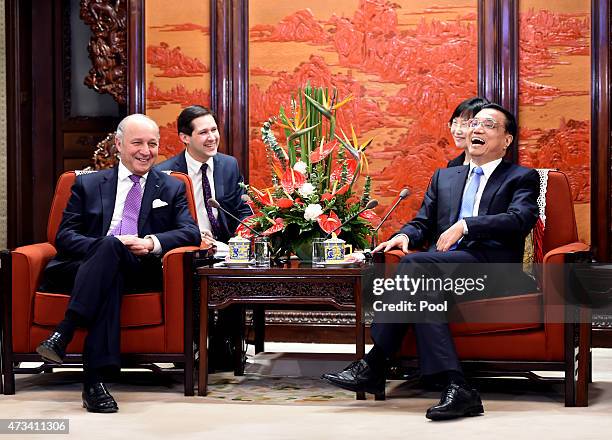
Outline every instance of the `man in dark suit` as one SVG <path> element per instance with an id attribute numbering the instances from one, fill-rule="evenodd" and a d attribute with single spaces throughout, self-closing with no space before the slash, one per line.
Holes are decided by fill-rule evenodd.
<path id="1" fill-rule="evenodd" d="M 186 147 L 184 151 L 158 165 L 156 169 L 165 170 L 180 171 L 189 175 L 193 182 L 199 224 L 203 239 L 210 241 L 214 239 L 225 243 L 233 236 L 238 224 L 235 220 L 228 216 L 223 212 L 208 205 L 208 199 L 212 197 L 217 200 L 222 207 L 241 220 L 252 214 L 252 210 L 241 198 L 245 191 L 240 185 L 243 181 L 236 158 L 218 152 L 220 137 L 215 117 L 209 109 L 198 105 L 194 105 L 184 109 L 180 114 L 177 120 L 178 135 L 181 141 Z"/>
<path id="2" fill-rule="evenodd" d="M 37 351 L 46 361 L 61 364 L 65 355 L 66 347 L 72 339 L 76 328 L 83 327 L 88 331 L 83 352 L 84 375 L 83 406 L 92 412 L 116 412 L 119 408 L 105 386 L 105 377 L 117 371 L 120 365 L 120 317 L 121 295 L 126 292 L 161 289 L 162 283 L 161 255 L 174 248 L 190 245 L 198 246 L 201 240 L 197 225 L 189 213 L 184 183 L 152 168 L 158 155 L 159 129 L 156 123 L 144 115 L 136 114 L 124 118 L 117 128 L 116 145 L 120 155 L 120 164 L 112 169 L 78 175 L 75 182 L 56 237 L 57 256 L 46 266 L 42 289 L 49 292 L 71 290 L 71 297 L 64 319 L 49 337 L 37 347 Z"/>
<path id="3" fill-rule="evenodd" d="M 508 147 L 512 144 L 517 130 L 515 118 L 510 112 L 495 104 L 487 104 L 469 121 L 468 144 L 471 161 L 469 165 L 436 170 L 432 178 L 421 207 L 416 216 L 388 241 L 380 244 L 375 251 L 399 248 L 406 252 L 410 249 L 419 249 L 429 245 L 428 251 L 409 254 L 402 258 L 398 273 L 411 276 L 431 275 L 432 267 L 454 262 L 458 268 L 475 263 L 520 263 L 522 259 L 525 238 L 536 222 L 538 213 L 537 200 L 539 181 L 537 172 L 502 160 Z M 440 420 L 480 414 L 484 411 L 478 391 L 468 386 L 461 369 L 448 324 L 435 320 L 414 323 L 421 372 L 424 377 L 447 384 L 440 402 L 427 410 L 426 418 Z M 389 358 L 399 350 L 409 324 L 396 322 L 388 323 L 376 322 L 371 330 L 374 347 L 362 360 L 353 363 L 344 370 L 322 376 L 328 381 L 345 389 L 383 394 L 385 384 L 385 373 Z"/>
<path id="4" fill-rule="evenodd" d="M 177 118 L 178 137 L 185 146 L 185 150 L 177 155 L 159 164 L 156 169 L 178 171 L 188 174 L 194 185 L 194 194 L 197 210 L 199 226 L 203 241 L 212 245 L 216 241 L 226 242 L 233 236 L 238 224 L 234 219 L 207 203 L 210 198 L 216 199 L 222 208 L 241 220 L 254 213 L 242 199 L 242 195 L 246 193 L 240 185 L 243 181 L 236 158 L 218 152 L 220 136 L 215 118 L 210 110 L 197 104 L 184 109 Z M 234 348 L 233 339 L 241 329 L 242 317 L 239 307 L 230 307 L 217 313 L 217 319 L 212 319 L 210 349 L 214 355 L 209 357 L 212 361 L 209 366 L 211 370 L 233 370 Z"/>

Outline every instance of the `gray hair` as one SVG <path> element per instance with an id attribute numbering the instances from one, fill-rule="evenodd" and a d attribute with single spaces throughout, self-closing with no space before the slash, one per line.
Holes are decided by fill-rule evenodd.
<path id="1" fill-rule="evenodd" d="M 125 117 L 121 121 L 118 125 L 116 130 L 115 137 L 123 141 L 124 132 L 127 126 L 131 122 L 136 121 L 145 122 L 150 124 L 155 127 L 158 132 L 158 139 L 159 137 L 159 128 L 156 122 L 152 119 L 146 115 L 135 113 L 137 114 L 132 114 Z"/>

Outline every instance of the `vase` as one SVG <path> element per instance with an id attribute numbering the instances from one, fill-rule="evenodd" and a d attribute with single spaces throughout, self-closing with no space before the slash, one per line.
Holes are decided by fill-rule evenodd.
<path id="1" fill-rule="evenodd" d="M 293 250 L 295 254 L 301 261 L 306 262 L 311 261 L 312 255 L 312 239 L 307 239 L 294 244 L 293 246 Z"/>

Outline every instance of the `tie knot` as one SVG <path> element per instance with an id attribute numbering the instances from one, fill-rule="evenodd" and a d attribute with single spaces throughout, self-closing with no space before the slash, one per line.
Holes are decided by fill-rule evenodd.
<path id="1" fill-rule="evenodd" d="M 481 167 L 479 166 L 478 166 L 473 169 L 473 173 L 479 175 L 483 175 L 483 171 Z"/>
<path id="2" fill-rule="evenodd" d="M 203 163 L 201 167 L 202 172 L 205 173 L 206 173 L 208 166 L 208 164 L 207 163 Z"/>
<path id="3" fill-rule="evenodd" d="M 138 183 L 140 180 L 141 176 L 136 175 L 132 174 L 134 175 L 130 175 L 129 177 L 132 181 L 134 183 Z"/>

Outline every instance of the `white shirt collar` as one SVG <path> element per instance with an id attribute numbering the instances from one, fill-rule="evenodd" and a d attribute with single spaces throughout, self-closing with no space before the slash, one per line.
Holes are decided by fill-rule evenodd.
<path id="1" fill-rule="evenodd" d="M 119 160 L 118 175 L 118 181 L 122 181 L 130 179 L 129 178 L 133 173 L 120 161 Z M 141 176 L 144 180 L 145 183 L 146 181 L 147 177 L 149 173 L 150 172 L 148 172 Z"/>
<path id="2" fill-rule="evenodd" d="M 187 165 L 188 173 L 190 175 L 196 175 L 200 170 L 203 164 L 203 163 L 197 160 L 191 156 L 187 150 L 185 150 L 185 157 Z M 208 165 L 208 169 L 212 172 L 214 171 L 214 156 L 208 159 L 205 163 Z"/>
<path id="3" fill-rule="evenodd" d="M 491 161 L 485 164 L 481 165 L 480 166 L 483 171 L 484 177 L 488 180 L 491 175 L 502 161 L 502 158 L 499 158 L 499 159 Z M 471 160 L 469 164 L 470 167 L 468 176 L 471 176 L 473 169 L 479 165 L 474 164 Z"/>

